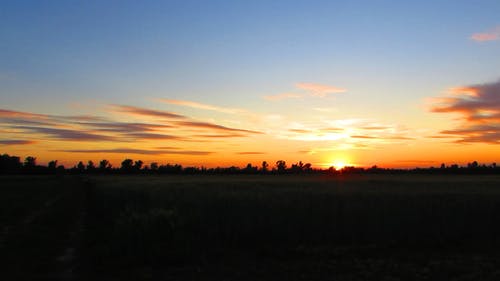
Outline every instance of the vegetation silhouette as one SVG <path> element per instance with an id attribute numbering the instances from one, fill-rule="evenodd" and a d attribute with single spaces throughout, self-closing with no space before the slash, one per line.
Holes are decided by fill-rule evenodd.
<path id="1" fill-rule="evenodd" d="M 387 168 L 382 168 L 375 165 L 369 168 L 351 166 L 347 166 L 337 170 L 332 166 L 327 169 L 313 168 L 312 163 L 304 163 L 300 161 L 288 167 L 286 161 L 282 160 L 275 161 L 275 166 L 270 168 L 267 161 L 263 161 L 260 167 L 248 163 L 245 167 L 241 168 L 236 166 L 208 168 L 204 167 L 184 167 L 179 164 L 161 164 L 154 162 L 146 166 L 142 160 L 124 159 L 121 163 L 121 167 L 113 167 L 111 163 L 106 159 L 102 159 L 97 167 L 91 159 L 85 165 L 83 161 L 79 161 L 74 167 L 67 168 L 62 165 L 58 165 L 58 160 L 52 160 L 48 162 L 47 166 L 37 164 L 37 157 L 29 156 L 22 162 L 20 156 L 12 156 L 3 153 L 0 157 L 0 174 L 7 174 L 117 174 L 269 174 L 273 175 L 292 174 L 500 174 L 500 168 L 496 163 L 486 164 L 481 164 L 476 161 L 469 162 L 466 166 L 460 166 L 456 164 L 447 165 L 443 162 L 439 168 L 435 167 L 405 169 Z"/>

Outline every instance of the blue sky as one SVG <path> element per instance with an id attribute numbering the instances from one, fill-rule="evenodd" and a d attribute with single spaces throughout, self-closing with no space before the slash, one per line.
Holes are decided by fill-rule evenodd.
<path id="1" fill-rule="evenodd" d="M 170 105 L 158 104 L 157 98 L 185 100 L 230 107 L 240 107 L 267 114 L 290 115 L 292 111 L 312 115 L 310 109 L 322 106 L 336 109 L 334 118 L 378 118 L 386 122 L 395 117 L 406 125 L 417 126 L 419 118 L 431 123 L 434 116 L 422 109 L 425 98 L 438 96 L 451 87 L 493 82 L 499 79 L 500 49 L 499 41 L 477 42 L 470 39 L 472 34 L 494 30 L 500 23 L 500 1 L 493 1 L 368 1 L 0 1 L 0 101 L 3 108 L 30 112 L 68 114 L 76 110 L 83 114 L 104 114 L 95 110 L 110 104 L 131 104 L 158 109 L 180 109 Z M 303 82 L 323 84 L 347 89 L 346 95 L 338 95 L 327 102 L 318 100 L 286 101 L 279 103 L 268 103 L 261 97 L 297 91 L 296 84 Z M 216 118 L 190 110 L 186 111 L 201 118 Z"/>

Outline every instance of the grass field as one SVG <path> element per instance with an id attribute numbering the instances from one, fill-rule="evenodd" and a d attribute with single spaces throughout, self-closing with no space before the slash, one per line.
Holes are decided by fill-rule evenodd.
<path id="1" fill-rule="evenodd" d="M 84 177 L 25 177 L 3 176 L 0 192 L 2 232 L 0 236 L 0 249 L 3 275 L 13 280 L 51 279 L 56 280 L 285 280 L 500 280 L 500 176 L 381 175 L 319 176 L 241 176 L 116 176 Z"/>

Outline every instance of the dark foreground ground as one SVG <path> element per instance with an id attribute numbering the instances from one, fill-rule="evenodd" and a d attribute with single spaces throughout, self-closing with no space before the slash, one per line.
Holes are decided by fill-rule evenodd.
<path id="1" fill-rule="evenodd" d="M 93 177 L 65 176 L 2 176 L 0 191 L 0 280 L 500 280 L 500 176 L 377 175 L 349 176 L 148 176 L 97 176 Z"/>

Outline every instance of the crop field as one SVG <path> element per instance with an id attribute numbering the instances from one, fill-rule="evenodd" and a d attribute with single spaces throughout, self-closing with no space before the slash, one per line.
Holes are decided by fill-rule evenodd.
<path id="1" fill-rule="evenodd" d="M 0 191 L 0 251 L 2 280 L 500 280 L 500 176 L 416 175 L 337 175 L 333 176 L 303 175 L 162 176 L 142 175 L 102 176 L 3 176 Z"/>

